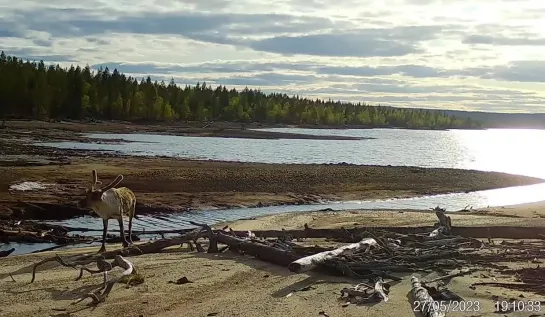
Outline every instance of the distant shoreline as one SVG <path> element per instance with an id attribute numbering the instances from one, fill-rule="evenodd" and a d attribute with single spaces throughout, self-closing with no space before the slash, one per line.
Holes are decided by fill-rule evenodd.
<path id="1" fill-rule="evenodd" d="M 259 129 L 284 128 L 293 128 L 323 130 L 327 129 L 336 130 L 342 130 L 355 129 L 359 130 L 386 129 L 430 131 L 467 130 L 484 130 L 489 129 L 484 127 L 442 128 L 417 128 L 386 126 L 373 126 L 348 124 L 340 125 L 328 125 L 269 123 L 250 122 L 246 123 L 219 121 L 210 122 L 176 121 L 167 122 L 134 120 L 130 121 L 108 120 L 55 120 L 14 119 L 5 121 L 5 127 L 28 128 L 36 127 L 43 128 L 47 127 L 65 129 L 89 133 L 135 133 L 139 132 L 193 136 L 239 138 L 268 139 L 307 139 L 340 140 L 374 139 L 342 136 L 333 136 L 325 135 L 321 136 L 295 133 L 288 133 L 272 131 L 264 131 Z"/>

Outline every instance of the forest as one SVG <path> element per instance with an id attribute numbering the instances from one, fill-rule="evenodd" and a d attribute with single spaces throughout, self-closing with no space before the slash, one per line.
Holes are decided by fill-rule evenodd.
<path id="1" fill-rule="evenodd" d="M 214 88 L 204 83 L 198 83 L 194 86 L 179 86 L 172 79 L 169 83 L 153 81 L 150 77 L 138 79 L 107 68 L 94 70 L 89 67 L 72 66 L 64 69 L 58 65 L 47 65 L 42 62 L 26 61 L 14 56 L 7 56 L 3 51 L 0 56 L 0 116 L 42 119 L 78 119 L 176 121 L 218 121 L 324 125 L 355 125 L 369 127 L 390 127 L 426 129 L 467 128 L 479 128 L 481 123 L 470 119 L 457 117 L 438 111 L 388 107 L 328 100 L 311 99 L 277 93 L 265 93 L 258 89 L 248 89 L 238 90 L 221 86 Z"/>

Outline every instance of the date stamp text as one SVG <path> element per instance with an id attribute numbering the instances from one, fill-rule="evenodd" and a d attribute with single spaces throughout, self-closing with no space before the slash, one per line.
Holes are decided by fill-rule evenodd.
<path id="1" fill-rule="evenodd" d="M 479 312 L 481 309 L 479 301 L 425 301 L 427 302 L 413 301 L 413 312 L 430 312 L 432 311 L 445 313 L 450 312 Z"/>

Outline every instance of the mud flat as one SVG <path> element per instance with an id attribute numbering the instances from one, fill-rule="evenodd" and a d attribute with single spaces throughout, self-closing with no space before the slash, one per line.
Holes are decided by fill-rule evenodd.
<path id="1" fill-rule="evenodd" d="M 274 125 L 265 125 L 252 123 L 248 124 L 232 123 L 225 122 L 203 123 L 140 124 L 131 122 L 119 121 L 58 121 L 54 122 L 30 120 L 14 120 L 5 122 L 4 128 L 0 130 L 0 136 L 6 134 L 37 137 L 34 132 L 38 130 L 42 132 L 39 138 L 44 141 L 66 140 L 77 141 L 86 141 L 90 140 L 74 133 L 147 133 L 171 135 L 203 137 L 239 138 L 262 139 L 304 139 L 327 140 L 352 140 L 373 139 L 356 137 L 325 135 L 326 136 L 264 131 L 258 129 L 268 127 L 274 127 Z"/>
<path id="2" fill-rule="evenodd" d="M 41 166 L 0 166 L 0 217 L 7 219 L 21 218 L 32 219 L 64 219 L 89 213 L 75 208 L 74 203 L 81 198 L 91 179 L 91 170 L 96 169 L 101 180 L 106 183 L 122 173 L 125 177 L 122 185 L 135 191 L 138 200 L 137 213 L 175 212 L 208 208 L 233 208 L 247 206 L 265 206 L 289 204 L 309 204 L 327 201 L 376 199 L 409 197 L 457 192 L 464 192 L 541 183 L 542 179 L 499 173 L 449 169 L 432 169 L 415 167 L 335 165 L 296 165 L 240 163 L 209 161 L 193 161 L 155 157 L 126 157 L 67 156 L 59 150 L 62 159 L 45 155 L 28 157 L 35 161 L 49 162 Z M 20 188 L 30 184 L 35 184 L 24 190 Z"/>
<path id="3" fill-rule="evenodd" d="M 447 274 L 461 272 L 461 267 L 443 271 L 432 270 L 411 272 L 395 272 L 383 280 L 390 285 L 387 302 L 381 301 L 364 304 L 348 304 L 340 297 L 342 288 L 350 288 L 363 280 L 349 277 L 333 276 L 317 270 L 295 274 L 286 267 L 231 251 L 209 254 L 174 246 L 158 253 L 124 257 L 133 263 L 143 279 L 142 284 L 127 287 L 124 283 L 115 285 L 108 298 L 95 307 L 88 307 L 88 301 L 70 305 L 74 301 L 102 285 L 101 274 L 91 276 L 87 273 L 77 282 L 78 270 L 59 266 L 56 262 L 49 263 L 37 270 L 35 282 L 30 284 L 33 263 L 55 255 L 51 251 L 38 254 L 7 257 L 0 261 L 0 307 L 2 316 L 112 316 L 257 316 L 263 316 L 263 310 L 270 316 L 381 316 L 413 316 L 410 278 L 414 275 L 422 281 L 429 281 Z M 522 272 L 533 270 L 533 278 L 541 280 L 545 276 L 539 266 L 542 260 L 543 240 L 515 240 L 503 238 L 483 240 L 484 246 L 475 255 L 487 258 L 498 258 L 504 261 L 475 262 L 467 267 L 469 273 L 443 280 L 449 291 L 461 297 L 466 304 L 471 304 L 474 308 L 448 312 L 445 316 L 495 316 L 495 301 L 512 301 L 525 303 L 524 312 L 503 312 L 511 316 L 540 316 L 543 312 L 543 290 L 527 291 L 513 288 L 513 284 L 527 285 L 528 281 L 524 282 L 516 281 L 513 271 Z M 431 225 L 438 220 L 433 212 L 415 211 L 350 211 L 346 212 L 318 212 L 270 216 L 227 224 L 234 230 L 279 230 L 283 228 L 302 230 L 305 223 L 311 230 L 366 227 L 373 228 L 388 226 L 414 227 Z M 470 214 L 446 213 L 452 220 L 452 226 L 496 226 L 500 225 L 523 226 L 543 226 L 544 219 L 540 217 L 545 211 L 545 203 L 528 206 L 477 210 Z M 304 239 L 300 244 L 336 247 L 346 244 L 334 240 Z M 96 252 L 98 247 L 57 253 L 66 259 L 78 254 Z M 191 283 L 179 284 L 174 282 L 185 276 Z M 526 251 L 533 256 L 527 259 L 520 255 Z M 120 276 L 119 269 L 107 276 Z M 529 207 L 538 211 L 527 213 Z M 535 305 L 532 312 L 528 304 Z M 113 250 L 116 246 L 110 245 L 108 249 Z"/>

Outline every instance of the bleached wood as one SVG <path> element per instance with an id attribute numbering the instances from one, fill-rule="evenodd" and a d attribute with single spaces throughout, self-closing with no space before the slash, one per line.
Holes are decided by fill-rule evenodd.
<path id="1" fill-rule="evenodd" d="M 446 315 L 437 309 L 437 305 L 434 305 L 434 301 L 425 288 L 421 286 L 421 284 L 417 278 L 413 276 L 411 278 L 413 301 L 413 309 L 421 312 L 422 316 L 427 317 L 443 317 Z"/>
<path id="2" fill-rule="evenodd" d="M 116 255 L 111 265 L 112 268 L 116 267 L 120 267 L 124 269 L 122 275 L 109 281 L 107 279 L 107 271 L 104 271 L 104 280 L 103 287 L 99 291 L 94 293 L 90 293 L 77 300 L 71 303 L 72 305 L 80 302 L 88 298 L 92 298 L 92 303 L 96 305 L 97 304 L 104 301 L 107 297 L 111 291 L 114 285 L 126 276 L 133 274 L 137 274 L 136 270 L 131 262 L 126 259 L 120 255 Z"/>
<path id="3" fill-rule="evenodd" d="M 327 261 L 336 257 L 346 251 L 350 250 L 355 251 L 377 245 L 377 241 L 372 238 L 365 238 L 359 242 L 343 246 L 338 248 L 334 250 L 322 252 L 302 258 L 290 263 L 288 267 L 290 271 L 297 273 L 301 273 L 309 271 L 315 268 L 319 265 Z"/>

